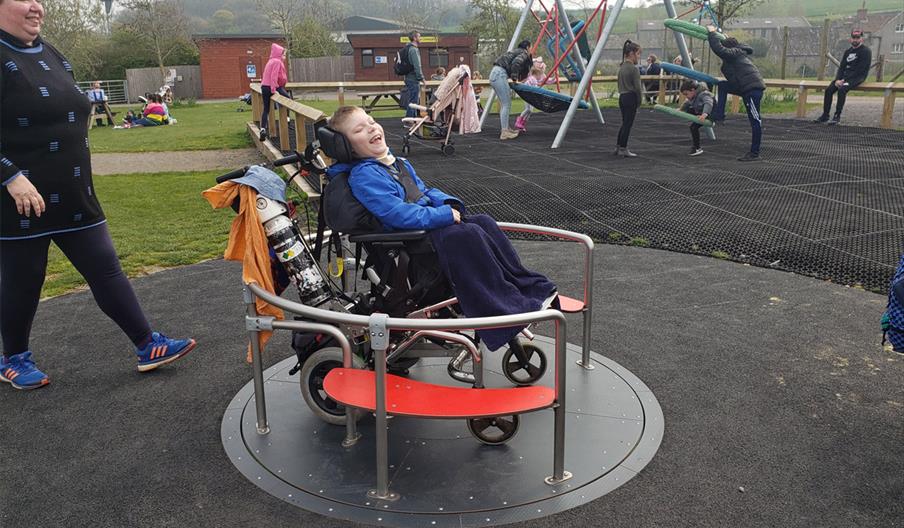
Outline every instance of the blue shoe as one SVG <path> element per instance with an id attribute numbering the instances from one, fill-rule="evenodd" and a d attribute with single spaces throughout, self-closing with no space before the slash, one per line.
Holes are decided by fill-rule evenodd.
<path id="1" fill-rule="evenodd" d="M 138 371 L 143 372 L 150 371 L 162 365 L 176 361 L 192 350 L 196 344 L 195 340 L 191 339 L 184 340 L 170 339 L 159 333 L 153 331 L 151 341 L 142 348 L 135 351 L 138 356 Z"/>
<path id="2" fill-rule="evenodd" d="M 14 388 L 21 390 L 27 390 L 39 388 L 49 384 L 49 380 L 48 376 L 36 368 L 34 361 L 31 359 L 32 355 L 32 351 L 28 351 L 6 358 L 0 355 L 0 381 L 7 382 L 11 384 Z"/>

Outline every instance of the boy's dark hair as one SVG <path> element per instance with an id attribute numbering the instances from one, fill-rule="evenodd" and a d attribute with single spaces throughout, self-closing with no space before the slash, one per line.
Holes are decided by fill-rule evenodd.
<path id="1" fill-rule="evenodd" d="M 728 48 L 735 48 L 739 46 L 739 42 L 736 38 L 732 37 L 727 37 L 722 43 L 723 47 Z"/>
<path id="2" fill-rule="evenodd" d="M 679 88 L 679 92 L 691 91 L 695 91 L 699 85 L 697 81 L 691 80 L 684 80 Z"/>
<path id="3" fill-rule="evenodd" d="M 517 46 L 518 48 L 528 50 L 531 46 L 531 41 L 529 40 L 522 40 Z"/>
<path id="4" fill-rule="evenodd" d="M 623 48 L 623 58 L 629 54 L 637 51 L 641 48 L 639 44 L 632 41 L 629 39 L 624 42 Z"/>

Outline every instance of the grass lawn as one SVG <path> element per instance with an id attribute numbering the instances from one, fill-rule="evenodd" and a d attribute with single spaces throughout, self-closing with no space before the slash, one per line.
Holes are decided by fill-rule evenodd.
<path id="1" fill-rule="evenodd" d="M 226 246 L 230 224 L 235 214 L 230 210 L 213 210 L 200 193 L 214 184 L 214 179 L 221 171 L 193 173 L 156 173 L 150 174 L 94 176 L 95 187 L 108 220 L 108 225 L 124 270 L 130 278 L 163 268 L 191 264 L 207 259 L 222 256 Z M 56 246 L 51 244 L 47 277 L 41 297 L 59 295 L 84 285 L 83 279 Z"/>
<path id="2" fill-rule="evenodd" d="M 237 100 L 229 103 L 197 104 L 190 106 L 173 106 L 170 110 L 171 115 L 178 120 L 176 125 L 127 129 L 114 129 L 110 127 L 93 127 L 89 133 L 92 151 L 96 153 L 125 152 L 147 152 L 245 148 L 253 145 L 244 125 L 251 119 L 251 107 Z M 127 109 L 140 110 L 141 104 L 133 105 L 114 105 L 113 110 L 118 113 L 115 117 L 120 123 Z M 243 108 L 245 112 L 238 112 L 237 108 Z"/>

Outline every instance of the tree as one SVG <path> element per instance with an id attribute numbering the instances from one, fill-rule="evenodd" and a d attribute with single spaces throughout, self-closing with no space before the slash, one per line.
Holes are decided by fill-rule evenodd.
<path id="1" fill-rule="evenodd" d="M 292 50 L 292 55 L 296 57 L 314 57 L 335 56 L 339 54 L 339 48 L 337 43 L 334 39 L 329 28 L 313 17 L 307 17 L 298 25 L 293 28 Z"/>
<path id="2" fill-rule="evenodd" d="M 520 9 L 513 8 L 508 0 L 470 0 L 469 4 L 471 15 L 462 26 L 467 33 L 475 36 L 477 40 L 481 62 L 494 60 L 498 56 L 505 52 L 519 20 Z M 530 39 L 537 34 L 539 29 L 536 24 L 526 24 L 521 36 L 524 39 Z"/>
<path id="3" fill-rule="evenodd" d="M 729 22 L 733 19 L 738 17 L 748 12 L 754 8 L 764 3 L 767 0 L 719 0 L 713 7 L 720 24 L 724 28 L 730 25 Z"/>
<path id="4" fill-rule="evenodd" d="M 190 42 L 185 21 L 180 3 L 176 0 L 122 0 L 122 4 L 127 10 L 122 17 L 123 23 L 130 33 L 152 50 L 161 74 L 161 83 L 166 77 L 165 65 L 168 58 L 178 49 Z"/>
<path id="5" fill-rule="evenodd" d="M 234 33 L 238 32 L 235 15 L 232 11 L 225 9 L 216 10 L 211 17 L 209 26 L 211 30 L 217 33 Z"/>
<path id="6" fill-rule="evenodd" d="M 43 3 L 45 11 L 44 23 L 42 29 L 42 36 L 63 53 L 72 65 L 77 78 L 87 79 L 95 77 L 100 66 L 99 54 L 103 39 L 98 30 L 103 26 L 104 16 L 100 3 L 93 0 L 45 0 Z"/>
<path id="7" fill-rule="evenodd" d="M 328 44 L 322 37 L 322 30 L 318 26 L 328 28 L 334 25 L 344 16 L 345 8 L 343 4 L 337 0 L 257 0 L 258 6 L 270 20 L 273 26 L 285 39 L 286 47 L 290 52 L 296 48 L 296 36 L 303 40 L 308 40 L 308 35 L 298 32 L 297 28 L 309 27 L 317 30 L 321 37 L 312 47 L 328 48 Z M 307 50 L 308 42 L 300 42 L 300 49 Z M 288 62 L 288 77 L 292 78 L 291 61 Z"/>

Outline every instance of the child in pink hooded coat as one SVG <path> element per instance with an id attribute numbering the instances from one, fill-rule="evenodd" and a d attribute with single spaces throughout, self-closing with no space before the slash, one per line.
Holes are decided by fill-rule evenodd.
<path id="1" fill-rule="evenodd" d="M 269 122 L 270 102 L 274 92 L 286 97 L 290 97 L 288 93 L 284 88 L 287 82 L 287 71 L 284 62 L 286 56 L 285 49 L 280 45 L 272 43 L 270 57 L 263 71 L 261 82 L 261 90 L 263 97 L 263 111 L 260 122 L 260 140 L 263 141 L 267 138 L 267 132 L 266 128 Z"/>

